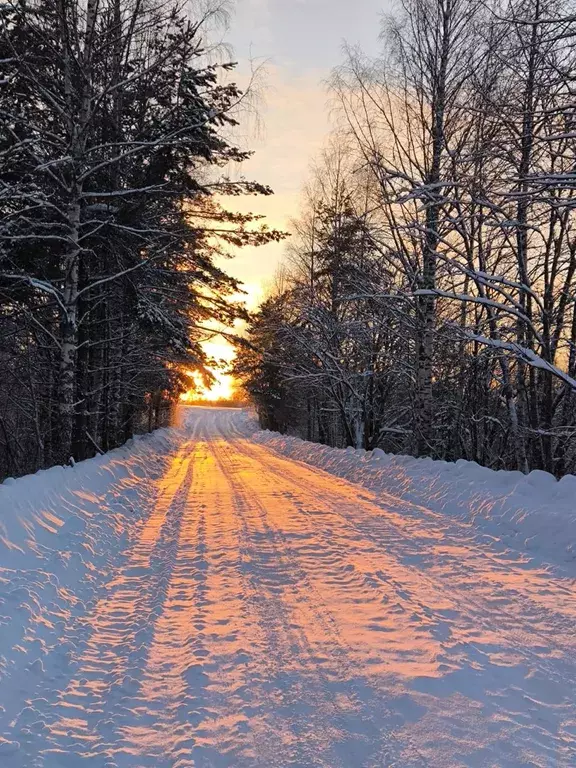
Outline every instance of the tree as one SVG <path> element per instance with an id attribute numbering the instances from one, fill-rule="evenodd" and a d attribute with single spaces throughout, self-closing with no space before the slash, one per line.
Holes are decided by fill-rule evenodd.
<path id="1" fill-rule="evenodd" d="M 495 468 L 528 470 L 539 467 L 559 475 L 576 469 L 576 338 L 574 208 L 573 47 L 576 19 L 562 0 L 508 0 L 487 5 L 468 0 L 409 0 L 384 31 L 384 58 L 372 62 L 357 51 L 349 51 L 346 64 L 334 75 L 333 89 L 340 117 L 339 135 L 344 137 L 337 167 L 347 169 L 336 185 L 325 166 L 320 177 L 347 208 L 329 207 L 316 187 L 304 215 L 294 228 L 297 236 L 287 259 L 294 267 L 283 296 L 286 313 L 276 320 L 277 332 L 292 337 L 291 354 L 279 357 L 279 350 L 259 350 L 278 366 L 290 403 L 290 430 L 338 445 L 353 444 L 449 459 L 467 458 Z M 339 237 L 338 260 L 332 256 L 323 278 L 317 268 L 332 251 L 329 231 L 350 232 L 348 226 L 362 231 L 362 248 L 355 237 Z M 321 434 L 303 425 L 311 398 L 325 416 Z M 367 413 L 364 441 L 350 437 Z M 332 305 L 326 286 L 338 286 Z M 342 264 L 352 281 L 338 277 Z"/>
<path id="2" fill-rule="evenodd" d="M 265 243 L 281 235 L 251 224 L 256 217 L 228 212 L 216 199 L 241 194 L 270 194 L 269 188 L 243 180 L 232 182 L 218 170 L 250 156 L 226 138 L 227 130 L 236 124 L 235 111 L 244 96 L 233 82 L 223 80 L 231 64 L 216 64 L 207 59 L 204 29 L 217 9 L 192 18 L 178 2 L 142 4 L 139 0 L 91 0 L 87 2 L 35 0 L 4 4 L 1 14 L 0 43 L 4 72 L 0 94 L 0 207 L 0 289 L 8 315 L 25 317 L 51 348 L 50 377 L 52 420 L 51 454 L 44 462 L 82 458 L 99 446 L 111 447 L 131 434 L 137 409 L 163 391 L 177 396 L 181 383 L 180 366 L 202 367 L 206 359 L 199 343 L 207 320 L 230 320 L 243 315 L 241 307 L 227 301 L 239 286 L 214 264 L 214 257 L 231 247 Z"/>

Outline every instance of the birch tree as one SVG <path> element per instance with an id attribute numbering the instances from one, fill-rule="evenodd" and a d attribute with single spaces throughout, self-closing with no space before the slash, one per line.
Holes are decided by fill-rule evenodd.
<path id="1" fill-rule="evenodd" d="M 571 4 L 554 0 L 514 0 L 490 3 L 418 1 L 403 4 L 382 37 L 383 58 L 370 61 L 358 51 L 349 51 L 345 65 L 334 75 L 333 88 L 340 131 L 345 137 L 347 176 L 339 197 L 354 201 L 359 177 L 365 192 L 363 236 L 375 268 L 364 283 L 353 270 L 366 263 L 350 242 L 342 255 L 356 280 L 337 301 L 354 321 L 334 324 L 325 301 L 305 330 L 301 320 L 322 294 L 316 268 L 320 261 L 318 224 L 323 210 L 316 200 L 295 228 L 297 238 L 287 259 L 298 266 L 277 307 L 287 310 L 277 332 L 294 340 L 289 355 L 261 350 L 280 373 L 290 405 L 286 429 L 339 445 L 351 443 L 344 421 L 324 420 L 324 434 L 303 427 L 310 401 L 331 394 L 319 409 L 338 411 L 337 399 L 329 391 L 327 374 L 354 389 L 354 405 L 345 404 L 346 413 L 362 412 L 363 388 L 353 376 L 372 370 L 358 354 L 359 342 L 369 350 L 371 330 L 380 328 L 378 364 L 371 377 L 374 427 L 367 445 L 453 460 L 463 457 L 493 467 L 528 471 L 537 467 L 559 475 L 576 469 L 574 166 L 574 14 Z M 338 345 L 332 360 L 322 360 L 319 353 L 337 333 Z"/>
<path id="2" fill-rule="evenodd" d="M 461 137 L 463 110 L 478 53 L 476 31 L 477 3 L 472 0 L 410 0 L 401 4 L 399 15 L 390 19 L 384 34 L 387 56 L 378 62 L 367 61 L 358 52 L 350 51 L 347 62 L 334 77 L 334 91 L 348 132 L 357 145 L 361 160 L 371 171 L 378 185 L 374 204 L 382 208 L 383 248 L 398 255 L 399 267 L 413 284 L 418 320 L 418 333 L 415 364 L 415 450 L 418 455 L 433 454 L 433 352 L 436 311 L 435 289 L 437 284 L 438 253 L 446 228 L 446 203 L 454 184 L 450 158 Z"/>

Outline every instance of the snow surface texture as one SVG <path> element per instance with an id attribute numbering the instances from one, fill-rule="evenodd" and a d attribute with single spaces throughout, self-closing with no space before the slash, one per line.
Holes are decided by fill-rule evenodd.
<path id="1" fill-rule="evenodd" d="M 567 475 L 559 481 L 546 471 L 534 470 L 528 475 L 514 471 L 495 471 L 462 459 L 454 463 L 426 458 L 418 459 L 411 456 L 387 454 L 380 450 L 337 449 L 262 430 L 253 436 L 255 440 L 280 454 L 316 467 L 380 493 L 385 493 L 426 507 L 433 513 L 439 512 L 476 526 L 497 537 L 503 543 L 551 558 L 555 562 L 574 563 L 572 572 L 576 573 L 576 475 Z"/>
<path id="2" fill-rule="evenodd" d="M 8 768 L 339 768 L 576 767 L 576 599 L 566 546 L 547 534 L 562 508 L 554 503 L 540 509 L 547 553 L 560 555 L 555 565 L 523 547 L 536 504 L 563 487 L 540 475 L 527 480 L 496 474 L 494 483 L 472 466 L 449 469 L 426 461 L 333 451 L 268 434 L 255 434 L 245 413 L 189 408 L 179 429 L 165 430 L 70 469 L 54 469 L 0 486 L 0 766 Z M 375 487 L 372 491 L 280 454 L 285 451 Z M 494 514 L 493 500 L 507 496 L 517 511 Z M 517 517 L 522 499 L 525 517 Z"/>

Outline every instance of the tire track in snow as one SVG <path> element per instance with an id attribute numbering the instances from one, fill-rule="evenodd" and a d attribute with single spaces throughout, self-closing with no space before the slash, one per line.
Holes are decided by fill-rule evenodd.
<path id="1" fill-rule="evenodd" d="M 64 767 L 76 768 L 83 761 L 87 764 L 96 763 L 109 753 L 116 734 L 116 723 L 122 716 L 125 700 L 138 686 L 137 674 L 152 638 L 154 624 L 159 614 L 166 590 L 167 578 L 177 536 L 180 505 L 192 481 L 193 467 L 188 454 L 190 445 L 186 443 L 173 461 L 169 471 L 161 480 L 158 498 L 149 516 L 139 530 L 137 542 L 130 546 L 124 563 L 115 577 L 105 588 L 105 595 L 97 604 L 93 612 L 81 622 L 81 629 L 89 633 L 82 650 L 72 664 L 74 675 L 52 706 L 42 708 L 38 717 L 46 746 L 41 750 L 37 763 L 27 763 L 26 750 L 23 751 L 24 766 L 43 766 L 54 760 Z"/>
<path id="2" fill-rule="evenodd" d="M 308 570 L 301 565 L 299 556 L 280 527 L 273 524 L 270 511 L 281 502 L 282 515 L 287 518 L 294 512 L 282 490 L 275 494 L 266 488 L 266 473 L 259 461 L 257 468 L 236 467 L 238 456 L 247 459 L 235 443 L 233 449 L 223 441 L 218 451 L 223 468 L 233 487 L 236 506 L 244 522 L 247 538 L 253 542 L 250 579 L 257 601 L 255 609 L 261 613 L 263 630 L 268 633 L 275 661 L 275 679 L 289 679 L 295 663 L 305 666 L 296 673 L 304 679 L 299 680 L 311 702 L 310 707 L 302 706 L 302 694 L 294 694 L 293 701 L 298 702 L 303 710 L 297 720 L 287 723 L 291 733 L 285 734 L 284 742 L 293 741 L 294 754 L 290 753 L 288 764 L 338 766 L 364 765 L 369 758 L 378 766 L 420 766 L 424 764 L 412 745 L 395 743 L 393 732 L 398 720 L 387 709 L 383 698 L 374 698 L 374 692 L 363 683 L 362 676 L 354 665 L 350 646 L 345 643 L 321 593 L 310 580 Z M 304 535 L 315 538 L 314 530 L 307 528 Z M 378 721 L 373 717 L 377 710 Z"/>
<path id="3" fill-rule="evenodd" d="M 324 723 L 320 727 L 315 719 L 310 729 L 313 738 L 307 739 L 302 732 L 299 756 L 295 752 L 295 742 L 301 726 L 299 720 L 310 718 L 314 709 L 304 700 L 298 675 L 292 668 L 294 658 L 288 659 L 291 647 L 293 658 L 299 649 L 294 638 L 294 632 L 282 600 L 282 594 L 292 581 L 288 574 L 285 562 L 275 542 L 263 526 L 261 510 L 254 510 L 254 492 L 248 497 L 245 486 L 236 479 L 233 467 L 226 457 L 227 445 L 220 441 L 213 450 L 215 460 L 230 489 L 230 498 L 240 529 L 240 551 L 243 591 L 247 601 L 248 609 L 256 622 L 260 655 L 260 668 L 252 671 L 252 685 L 257 687 L 257 698 L 260 710 L 264 712 L 264 721 L 251 725 L 258 755 L 257 765 L 274 767 L 285 763 L 305 765 L 304 759 L 313 760 L 326 748 L 322 741 Z M 284 713 L 279 722 L 275 715 L 279 709 Z"/>
<path id="4" fill-rule="evenodd" d="M 195 765 L 188 758 L 195 743 L 191 712 L 196 705 L 198 715 L 202 705 L 202 673 L 196 673 L 197 692 L 193 700 L 187 695 L 187 680 L 197 668 L 192 663 L 203 650 L 201 635 L 204 627 L 206 595 L 205 556 L 205 520 L 204 505 L 195 503 L 199 476 L 204 479 L 202 463 L 202 443 L 197 443 L 189 459 L 194 469 L 194 478 L 178 505 L 178 530 L 169 562 L 164 564 L 166 571 L 166 583 L 150 644 L 142 661 L 138 676 L 140 683 L 131 700 L 126 716 L 117 719 L 114 759 L 137 759 L 141 765 L 159 767 L 176 765 L 180 768 Z"/>
<path id="5" fill-rule="evenodd" d="M 386 537 L 376 537 L 382 544 L 376 547 L 365 527 L 354 522 L 355 506 L 373 519 L 375 511 L 381 518 L 382 507 L 366 503 L 358 489 L 321 472 L 317 473 L 307 467 L 301 473 L 300 465 L 281 459 L 271 460 L 267 452 L 241 439 L 236 447 L 266 467 L 266 477 L 275 476 L 277 484 L 294 484 L 296 497 L 301 497 L 300 514 L 311 515 L 303 510 L 311 501 L 318 533 L 324 540 L 324 546 L 333 546 L 346 530 L 352 533 L 341 540 L 347 551 L 348 567 L 383 595 L 386 605 L 379 615 L 374 612 L 370 629 L 379 631 L 378 622 L 387 625 L 382 653 L 385 660 L 394 651 L 394 634 L 399 636 L 398 646 L 412 666 L 419 637 L 425 650 L 430 646 L 421 675 L 424 692 L 437 690 L 433 683 L 427 685 L 428 674 L 442 678 L 453 667 L 455 678 L 459 670 L 452 650 L 464 641 L 460 662 L 485 666 L 485 675 L 493 678 L 496 689 L 507 668 L 517 667 L 520 676 L 510 676 L 511 696 L 521 708 L 523 696 L 519 690 L 525 678 L 535 677 L 533 685 L 524 683 L 527 690 L 533 690 L 535 707 L 542 712 L 551 707 L 558 710 L 560 718 L 568 718 L 565 724 L 569 729 L 556 737 L 553 729 L 542 734 L 547 739 L 553 739 L 554 754 L 566 753 L 568 761 L 557 765 L 572 765 L 576 756 L 576 741 L 568 721 L 575 702 L 557 699 L 567 679 L 574 679 L 574 664 L 568 655 L 564 664 L 552 653 L 553 663 L 546 645 L 530 648 L 534 643 L 528 617 L 524 630 L 501 626 L 497 612 L 477 600 L 470 600 L 468 593 L 458 594 L 458 580 L 453 578 L 432 579 L 422 569 L 398 560 L 399 546 L 422 546 L 422 536 L 411 539 L 386 522 Z M 530 743 L 536 735 L 534 728 L 520 719 L 515 724 L 517 740 L 525 737 Z M 476 574 L 472 573 L 467 579 L 470 584 L 491 584 L 479 568 Z M 356 581 L 356 597 L 361 594 L 364 609 L 373 601 Z M 330 574 L 321 569 L 319 581 L 323 589 L 330 581 Z M 378 646 L 373 631 L 367 640 L 373 652 Z M 390 626 L 390 607 L 398 613 L 391 618 L 404 628 Z M 397 600 L 391 602 L 385 591 L 391 588 L 397 593 Z M 426 584 L 426 603 L 417 598 Z M 332 573 L 339 581 L 346 578 L 345 571 Z M 309 563 L 323 559 L 312 551 Z M 436 631 L 444 626 L 448 628 L 448 638 Z M 322 536 L 320 526 L 324 518 L 329 520 Z M 412 633 L 412 645 L 406 648 L 406 635 Z M 360 656 L 357 663 L 367 665 L 371 660 Z M 390 557 L 386 551 L 391 545 L 396 557 Z M 346 505 L 353 492 L 354 508 Z M 452 628 L 460 634 L 458 639 L 451 638 Z M 335 485 L 334 492 L 326 486 Z M 373 565 L 367 573 L 366 564 Z M 538 700 L 537 691 L 544 697 Z M 342 493 L 342 484 L 348 492 Z M 451 590 L 442 585 L 450 584 Z"/>
<path id="6" fill-rule="evenodd" d="M 126 753 L 115 753 L 115 759 L 138 760 L 138 767 L 175 768 L 210 766 L 271 765 L 254 747 L 253 731 L 263 703 L 253 697 L 253 683 L 259 676 L 265 654 L 246 599 L 239 555 L 238 524 L 230 488 L 206 443 L 201 440 L 196 445 L 192 461 L 195 467 L 195 478 L 183 510 L 178 552 L 163 613 L 156 625 L 154 640 L 143 673 L 143 682 L 131 710 L 140 716 L 137 726 L 128 724 L 121 730 Z"/>
<path id="7" fill-rule="evenodd" d="M 138 708 L 147 715 L 143 726 L 128 726 L 124 734 L 142 766 L 181 768 L 208 765 L 236 766 L 244 751 L 250 752 L 249 739 L 246 745 L 245 729 L 248 718 L 234 708 L 241 690 L 247 691 L 249 682 L 246 670 L 250 662 L 250 651 L 246 648 L 249 630 L 239 585 L 238 543 L 234 534 L 234 518 L 226 512 L 233 506 L 221 479 L 216 476 L 211 455 L 206 444 L 202 442 L 196 446 L 193 458 L 197 480 L 193 484 L 184 509 L 177 557 L 163 614 L 156 626 L 156 633 L 144 673 Z"/>

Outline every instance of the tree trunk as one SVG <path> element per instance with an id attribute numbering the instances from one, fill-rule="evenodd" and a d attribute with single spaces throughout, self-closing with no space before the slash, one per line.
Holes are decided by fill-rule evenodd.
<path id="1" fill-rule="evenodd" d="M 437 70 L 431 73 L 433 78 L 431 112 L 432 154 L 430 160 L 430 169 L 425 180 L 427 188 L 426 211 L 426 230 L 423 254 L 423 267 L 421 281 L 422 288 L 426 291 L 433 291 L 436 287 L 436 272 L 437 250 L 439 239 L 439 219 L 442 207 L 437 186 L 441 178 L 441 165 L 444 148 L 444 129 L 448 64 L 451 46 L 450 24 L 452 11 L 449 5 L 443 7 L 443 21 Z M 433 355 L 436 312 L 436 298 L 431 294 L 419 297 L 418 305 L 419 325 L 416 380 L 417 392 L 416 421 L 416 450 L 418 457 L 433 454 Z"/>
<path id="2" fill-rule="evenodd" d="M 68 256 L 65 263 L 65 278 L 63 294 L 63 305 L 61 323 L 60 384 L 60 436 L 59 459 L 60 463 L 67 463 L 72 456 L 72 447 L 75 413 L 76 379 L 76 359 L 78 343 L 78 303 L 79 281 L 79 246 L 80 202 L 75 202 L 69 208 L 70 239 L 74 245 L 73 249 Z"/>

